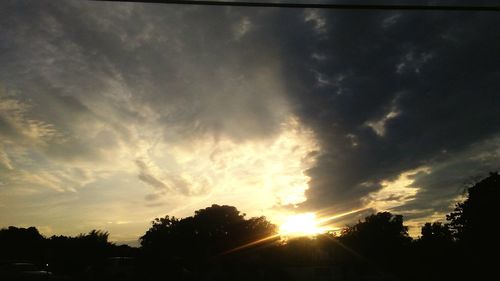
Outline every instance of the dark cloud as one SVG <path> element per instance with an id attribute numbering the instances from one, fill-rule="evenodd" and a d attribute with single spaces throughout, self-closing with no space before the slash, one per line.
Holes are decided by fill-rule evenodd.
<path id="1" fill-rule="evenodd" d="M 22 2 L 7 4 L 6 10 L 23 11 L 12 21 L 26 25 L 26 19 L 33 23 L 24 33 L 10 34 L 8 28 L 20 28 L 6 19 L 5 34 L 15 39 L 5 46 L 5 67 L 9 72 L 2 73 L 1 81 L 11 81 L 8 85 L 29 96 L 35 88 L 41 93 L 39 100 L 48 96 L 70 96 L 88 106 L 95 99 L 116 105 L 114 109 L 125 110 L 123 118 L 141 117 L 141 107 L 156 113 L 155 120 L 165 126 L 165 136 L 170 142 L 205 134 L 228 136 L 236 140 L 266 137 L 277 132 L 285 114 L 285 100 L 280 88 L 271 77 L 276 76 L 278 63 L 272 53 L 249 49 L 245 38 L 234 39 L 235 28 L 243 17 L 242 13 L 227 9 L 205 9 L 185 7 L 172 9 L 155 5 L 90 3 L 71 2 L 66 5 L 54 5 L 48 2 L 26 5 Z M 123 84 L 132 95 L 127 100 L 137 106 L 130 108 L 108 93 L 110 80 L 116 80 Z M 26 86 L 19 85 L 21 73 Z M 40 101 L 41 108 L 50 102 Z M 60 108 L 55 103 L 47 106 Z M 55 112 L 67 116 L 66 112 Z M 13 18 L 5 12 L 7 18 Z"/>
<path id="2" fill-rule="evenodd" d="M 314 27 L 301 24 L 297 14 L 283 19 L 295 32 L 281 32 L 287 36 L 279 37 L 273 42 L 280 45 L 287 66 L 286 83 L 296 105 L 296 112 L 304 123 L 313 128 L 322 146 L 322 154 L 318 159 L 317 165 L 308 171 L 311 181 L 304 207 L 311 208 L 334 206 L 343 209 L 359 206 L 360 198 L 380 188 L 376 183 L 386 179 L 394 179 L 404 171 L 422 166 L 437 167 L 454 159 L 455 153 L 468 150 L 470 145 L 490 139 L 499 133 L 500 123 L 492 121 L 500 118 L 498 90 L 499 68 L 495 62 L 500 46 L 498 18 L 494 14 L 465 12 L 461 13 L 403 13 L 397 14 L 385 12 L 321 12 L 329 36 L 314 36 Z M 436 187 L 417 180 L 423 190 L 416 195 L 420 208 L 433 206 L 432 200 L 419 200 Z M 448 202 L 457 195 L 451 183 L 446 185 L 448 196 L 439 204 L 441 209 L 448 208 Z M 468 173 L 475 173 L 478 160 L 465 163 L 466 168 L 461 169 L 461 177 Z M 485 169 L 498 169 L 498 152 L 488 164 L 480 166 Z M 383 135 L 368 124 L 381 121 L 384 129 Z M 323 86 L 318 74 L 330 83 Z M 450 180 L 446 174 L 438 173 L 445 180 Z"/>

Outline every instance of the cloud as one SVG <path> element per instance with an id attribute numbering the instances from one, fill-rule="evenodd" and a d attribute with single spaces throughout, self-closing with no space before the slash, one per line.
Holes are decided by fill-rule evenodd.
<path id="1" fill-rule="evenodd" d="M 422 167 L 417 169 L 401 173 L 398 178 L 392 181 L 383 181 L 380 183 L 381 189 L 369 194 L 363 199 L 365 206 L 369 207 L 375 210 L 383 211 L 390 210 L 406 205 L 410 202 L 415 199 L 415 195 L 420 192 L 419 187 L 411 185 L 415 182 L 415 176 L 418 175 L 430 174 L 430 169 L 426 167 Z"/>
<path id="2" fill-rule="evenodd" d="M 152 194 L 148 194 L 145 196 L 145 200 L 150 201 L 155 201 L 162 197 L 163 194 L 159 193 L 150 193 Z"/>
<path id="3" fill-rule="evenodd" d="M 235 26 L 234 24 L 233 30 L 234 36 L 233 34 L 234 40 L 239 40 L 247 33 L 252 29 L 252 23 L 249 19 L 248 17 L 243 17 L 240 22 L 238 22 Z"/>
<path id="4" fill-rule="evenodd" d="M 326 19 L 318 9 L 306 9 L 304 12 L 304 21 L 307 23 L 312 23 L 314 27 L 314 31 L 319 34 L 323 34 L 327 32 L 326 27 Z"/>
<path id="5" fill-rule="evenodd" d="M 382 137 L 386 134 L 385 133 L 386 128 L 385 127 L 387 122 L 388 122 L 392 119 L 397 117 L 400 113 L 394 105 L 392 105 L 389 111 L 390 112 L 385 113 L 382 117 L 376 120 L 371 120 L 366 122 L 365 124 L 369 127 L 373 129 L 373 130 L 378 136 Z"/>
<path id="6" fill-rule="evenodd" d="M 8 169 L 9 170 L 10 170 L 14 169 L 12 162 L 9 156 L 4 150 L 3 145 L 1 145 L 0 148 L 0 165 L 1 163 L 3 167 Z"/>
<path id="7" fill-rule="evenodd" d="M 442 160 L 434 164 L 428 173 L 418 173 L 413 176 L 412 186 L 420 189 L 416 197 L 405 204 L 398 207 L 396 211 L 403 212 L 409 212 L 420 209 L 429 209 L 436 212 L 445 213 L 449 211 L 455 204 L 458 200 L 462 200 L 467 188 L 478 180 L 487 176 L 489 171 L 494 171 L 498 166 L 498 160 L 500 156 L 500 138 L 498 135 L 492 138 L 471 145 L 467 148 L 459 152 L 453 153 L 443 151 Z"/>
<path id="8" fill-rule="evenodd" d="M 461 192 L 455 188 L 469 175 L 498 169 L 497 141 L 499 130 L 498 66 L 493 59 L 500 48 L 498 37 L 498 18 L 487 13 L 442 13 L 296 10 L 181 7 L 136 4 L 70 1 L 63 4 L 41 1 L 33 2 L 2 2 L 3 17 L 0 21 L 0 83 L 6 89 L 0 98 L 0 172 L 2 176 L 2 194 L 17 200 L 2 205 L 28 207 L 34 196 L 43 201 L 53 192 L 77 202 L 78 209 L 70 215 L 81 219 L 85 204 L 96 206 L 96 211 L 87 215 L 97 221 L 104 205 L 113 205 L 114 217 L 108 221 L 125 221 L 118 214 L 133 206 L 154 205 L 139 211 L 134 216 L 154 217 L 166 211 L 182 212 L 213 200 L 253 210 L 275 211 L 286 206 L 297 206 L 300 211 L 328 210 L 333 213 L 362 208 L 367 204 L 402 212 L 415 221 L 445 212 Z M 395 187 L 400 179 L 412 180 L 410 187 Z M 258 198 L 259 203 L 246 202 L 240 198 Z M 423 167 L 427 173 L 409 173 Z"/>
<path id="9" fill-rule="evenodd" d="M 136 165 L 138 166 L 139 170 L 139 176 L 138 176 L 140 180 L 156 188 L 161 189 L 166 189 L 167 187 L 164 183 L 151 174 L 148 167 L 147 166 L 144 162 L 140 160 L 136 160 Z"/>
<path id="10" fill-rule="evenodd" d="M 479 35 L 475 30 L 497 25 L 497 19 L 491 15 L 470 13 L 461 15 L 451 13 L 441 14 L 403 13 L 392 25 L 383 24 L 393 14 L 382 12 L 351 13 L 329 12 L 323 14 L 329 37 L 314 36 L 314 26 L 300 25 L 291 12 L 281 19 L 294 33 L 281 32 L 272 42 L 282 50 L 287 71 L 285 77 L 293 108 L 303 124 L 313 129 L 322 148 L 315 166 L 306 173 L 311 179 L 302 208 L 312 210 L 332 206 L 340 211 L 358 208 L 364 204 L 360 199 L 383 188 L 383 182 L 396 180 L 407 171 L 426 166 L 432 171 L 446 161 L 441 152 L 445 150 L 453 154 L 467 151 L 469 146 L 493 139 L 500 129 L 498 124 L 490 121 L 498 119 L 498 89 L 493 81 L 498 80 L 498 68 L 489 62 L 495 55 L 500 43 L 496 36 L 497 30 L 491 30 Z M 344 79 L 327 87 L 314 87 L 319 77 L 340 77 Z M 449 209 L 449 203 L 458 195 L 449 193 L 447 199 L 433 207 L 437 210 Z M 414 195 L 417 200 L 433 187 L 423 187 Z M 475 173 L 471 162 L 462 174 Z M 491 160 L 483 169 L 499 169 Z M 319 61 L 316 54 L 322 54 Z"/>
<path id="11" fill-rule="evenodd" d="M 4 94 L 0 96 L 0 123 L 1 125 L 0 130 L 4 136 L 3 143 L 12 142 L 22 142 L 27 144 L 25 145 L 33 145 L 45 143 L 53 137 L 56 133 L 53 125 L 40 120 L 34 119 L 27 116 L 27 115 L 31 106 Z"/>

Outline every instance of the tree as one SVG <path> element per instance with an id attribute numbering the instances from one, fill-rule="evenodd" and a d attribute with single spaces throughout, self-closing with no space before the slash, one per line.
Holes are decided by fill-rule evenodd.
<path id="1" fill-rule="evenodd" d="M 456 262 L 455 267 L 461 268 L 461 278 L 472 280 L 479 280 L 486 279 L 496 274 L 497 268 L 496 259 L 491 257 L 496 256 L 499 250 L 496 230 L 494 230 L 494 225 L 497 220 L 498 215 L 498 211 L 497 207 L 500 194 L 500 175 L 496 172 L 491 172 L 489 176 L 479 181 L 467 190 L 467 199 L 460 203 L 456 204 L 454 211 L 447 215 L 449 225 L 454 237 L 458 244 L 459 255 L 453 258 Z"/>
<path id="2" fill-rule="evenodd" d="M 156 218 L 152 221 L 152 225 L 142 237 L 140 237 L 140 243 L 143 248 L 148 248 L 161 246 L 164 243 L 168 242 L 168 240 L 173 234 L 172 232 L 179 222 L 179 220 L 174 217 L 167 216 L 163 218 Z"/>
<path id="3" fill-rule="evenodd" d="M 427 222 L 422 228 L 421 233 L 422 235 L 420 239 L 421 241 L 426 243 L 441 244 L 448 243 L 452 241 L 452 233 L 447 224 L 442 224 L 441 222 L 437 222 L 431 223 Z"/>
<path id="4" fill-rule="evenodd" d="M 393 215 L 389 212 L 379 212 L 379 213 L 371 215 L 365 218 L 365 221 L 361 221 L 353 226 L 343 229 L 341 236 L 343 240 L 356 240 L 361 243 L 382 245 L 382 246 L 388 243 L 393 243 L 400 244 L 409 242 L 411 239 L 408 234 L 408 228 L 403 225 L 403 217 L 400 215 Z"/>
<path id="5" fill-rule="evenodd" d="M 375 274 L 382 273 L 378 270 L 382 270 L 386 273 L 397 274 L 401 274 L 410 245 L 411 239 L 408 234 L 408 229 L 403 223 L 403 217 L 400 215 L 394 215 L 389 212 L 380 212 L 366 217 L 364 221 L 359 222 L 353 226 L 345 228 L 342 232 L 338 240 L 352 252 L 351 256 L 363 264 L 357 268 L 360 269 L 371 271 Z"/>
<path id="6" fill-rule="evenodd" d="M 156 280 L 167 273 L 173 279 L 184 279 L 186 270 L 207 276 L 215 272 L 227 274 L 229 271 L 238 273 L 238 277 L 233 276 L 235 280 L 241 280 L 244 276 L 248 277 L 249 270 L 240 270 L 249 259 L 244 259 L 240 254 L 248 251 L 237 250 L 245 248 L 241 246 L 249 245 L 263 238 L 273 236 L 276 232 L 276 227 L 263 217 L 244 219 L 245 214 L 241 214 L 235 207 L 223 205 L 213 205 L 204 209 L 197 210 L 193 216 L 181 219 L 169 216 L 154 219 L 150 228 L 140 239 L 143 258 L 143 270 L 145 280 Z"/>
<path id="7" fill-rule="evenodd" d="M 108 242 L 109 233 L 101 230 L 92 230 L 85 234 L 80 234 L 76 237 L 60 236 L 53 236 L 47 241 L 48 247 L 48 262 L 51 266 L 53 270 L 66 274 L 75 275 L 81 275 L 90 266 L 95 266 L 104 261 L 106 257 L 112 256 L 116 246 L 112 243 Z"/>
<path id="8" fill-rule="evenodd" d="M 468 189 L 468 194 L 467 199 L 463 202 L 456 204 L 455 210 L 446 216 L 451 230 L 456 239 L 460 242 L 468 244 L 494 240 L 496 236 L 496 232 L 491 230 L 489 226 L 493 222 L 497 220 L 498 204 L 498 199 L 500 196 L 500 176 L 497 172 L 493 172 L 486 178 L 478 182 Z"/>
<path id="9" fill-rule="evenodd" d="M 10 225 L 8 228 L 0 229 L 0 259 L 21 259 L 40 260 L 43 258 L 45 251 L 45 239 L 35 227 L 23 228 L 18 228 Z"/>
<path id="10" fill-rule="evenodd" d="M 153 219 L 151 228 L 140 239 L 141 245 L 146 253 L 164 257 L 178 257 L 188 259 L 202 259 L 214 256 L 246 244 L 272 235 L 276 233 L 276 226 L 267 221 L 265 217 L 251 218 L 247 220 L 244 218 L 245 214 L 241 214 L 235 207 L 225 205 L 221 206 L 217 205 L 213 205 L 204 209 L 196 210 L 194 216 L 181 219 L 169 216 Z"/>
<path id="11" fill-rule="evenodd" d="M 77 239 L 81 239 L 85 241 L 88 241 L 88 243 L 93 243 L 99 245 L 104 245 L 108 244 L 109 232 L 100 230 L 94 230 L 96 229 L 92 230 L 87 234 L 80 234 L 77 238 Z"/>

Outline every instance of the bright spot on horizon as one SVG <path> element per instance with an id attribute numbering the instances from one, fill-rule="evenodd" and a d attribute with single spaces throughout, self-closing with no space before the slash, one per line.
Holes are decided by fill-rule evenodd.
<path id="1" fill-rule="evenodd" d="M 326 231 L 321 227 L 320 228 L 319 223 L 316 219 L 316 215 L 313 213 L 306 213 L 293 215 L 288 216 L 280 226 L 279 233 L 283 236 L 306 236 L 319 234 Z"/>

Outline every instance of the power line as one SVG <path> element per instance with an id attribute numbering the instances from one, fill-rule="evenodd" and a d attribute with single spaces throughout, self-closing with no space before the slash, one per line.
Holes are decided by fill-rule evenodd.
<path id="1" fill-rule="evenodd" d="M 479 6 L 467 5 L 400 5 L 386 4 L 378 5 L 356 4 L 329 4 L 299 3 L 288 3 L 284 2 L 278 3 L 254 2 L 219 1 L 208 1 L 202 0 L 198 1 L 188 0 L 94 0 L 92 1 L 109 2 L 129 2 L 152 3 L 172 4 L 181 5 L 217 6 L 236 7 L 252 7 L 275 8 L 296 8 L 303 9 L 307 8 L 322 9 L 345 10 L 398 10 L 431 11 L 491 11 L 500 12 L 500 6 L 489 6 L 483 5 Z"/>

